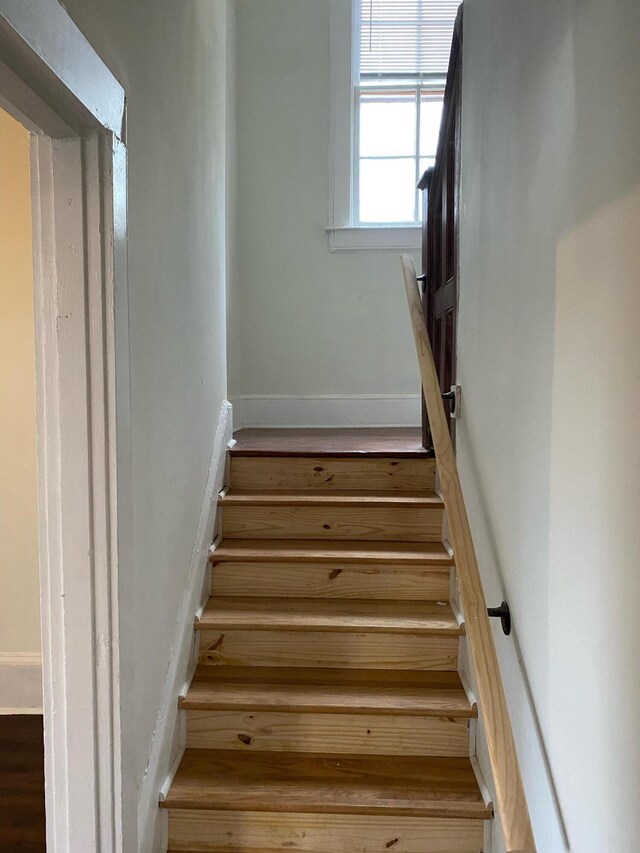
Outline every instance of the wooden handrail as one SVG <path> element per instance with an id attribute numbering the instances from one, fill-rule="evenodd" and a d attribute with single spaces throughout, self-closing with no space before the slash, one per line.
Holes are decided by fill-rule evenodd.
<path id="1" fill-rule="evenodd" d="M 465 617 L 466 633 L 477 682 L 478 694 L 495 788 L 497 815 L 500 821 L 508 853 L 536 853 L 536 849 L 508 711 L 479 570 L 450 435 L 426 324 L 413 259 L 408 255 L 403 255 L 401 260 L 412 326 L 422 383 L 448 525 L 448 534 L 452 546 Z"/>

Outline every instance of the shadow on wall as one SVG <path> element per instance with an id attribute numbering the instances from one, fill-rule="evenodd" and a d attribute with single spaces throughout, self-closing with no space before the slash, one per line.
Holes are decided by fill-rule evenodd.
<path id="1" fill-rule="evenodd" d="M 555 853 L 565 847 L 558 833 L 552 838 L 553 806 L 537 771 L 545 752 L 530 740 L 537 713 L 572 848 L 581 853 L 635 853 L 640 835 L 638 708 L 639 680 L 634 677 L 640 645 L 628 608 L 640 599 L 638 514 L 640 510 L 638 419 L 640 258 L 639 254 L 640 108 L 638 101 L 640 6 L 628 0 L 512 4 L 505 0 L 466 0 L 464 75 L 462 260 L 459 339 L 459 377 L 465 399 L 464 416 L 459 423 L 460 468 L 488 596 L 498 601 L 504 590 L 512 607 L 518 644 L 497 639 L 540 850 Z M 521 656 L 530 682 L 531 708 L 519 667 Z"/>
<path id="2" fill-rule="evenodd" d="M 640 529 L 637 522 L 640 511 L 640 443 L 638 439 L 640 363 L 640 186 L 612 203 L 608 200 L 589 219 L 583 219 L 559 241 L 556 287 L 556 313 L 552 411 L 549 561 L 549 626 L 557 664 L 550 669 L 548 746 L 556 767 L 571 767 L 572 780 L 565 779 L 561 791 L 566 801 L 571 837 L 576 850 L 595 851 L 593 829 L 599 841 L 611 837 L 613 815 L 617 829 L 612 849 L 630 851 L 637 849 L 640 827 L 637 779 L 640 772 L 640 678 L 636 675 L 640 644 L 636 621 L 632 616 L 640 599 Z M 586 807 L 590 816 L 589 827 L 580 817 Z M 576 716 L 575 697 L 584 711 Z M 597 777 L 597 786 L 587 782 Z"/>

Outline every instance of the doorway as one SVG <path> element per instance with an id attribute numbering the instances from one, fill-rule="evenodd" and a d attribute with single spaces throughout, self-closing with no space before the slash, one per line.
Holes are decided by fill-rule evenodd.
<path id="1" fill-rule="evenodd" d="M 0 838 L 6 851 L 29 848 L 34 853 L 45 850 L 44 757 L 42 704 L 42 664 L 40 634 L 36 420 L 35 348 L 32 253 L 32 227 L 28 131 L 0 108 L 0 604 L 0 777 L 11 783 L 2 786 L 5 802 L 0 810 Z"/>
<path id="2" fill-rule="evenodd" d="M 122 721 L 126 718 L 126 686 L 131 677 L 127 650 L 120 647 L 120 603 L 127 594 L 132 574 L 128 311 L 126 263 L 126 152 L 124 136 L 124 91 L 56 0 L 40 0 L 32 4 L 0 2 L 0 104 L 30 135 L 35 333 L 35 372 L 42 679 L 45 754 L 46 845 L 54 853 L 130 851 L 137 849 L 135 792 L 127 762 L 134 753 Z"/>

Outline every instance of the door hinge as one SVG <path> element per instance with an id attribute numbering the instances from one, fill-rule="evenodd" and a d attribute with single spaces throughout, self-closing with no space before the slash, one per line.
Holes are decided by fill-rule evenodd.
<path id="1" fill-rule="evenodd" d="M 449 403 L 449 414 L 452 419 L 459 419 L 461 412 L 461 385 L 452 385 L 450 391 L 442 394 L 442 399 Z"/>

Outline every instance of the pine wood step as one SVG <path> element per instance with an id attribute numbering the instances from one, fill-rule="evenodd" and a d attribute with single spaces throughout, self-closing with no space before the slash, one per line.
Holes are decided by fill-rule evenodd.
<path id="1" fill-rule="evenodd" d="M 453 672 L 399 671 L 250 667 L 209 667 L 199 666 L 187 694 L 180 706 L 187 710 L 225 710 L 288 711 L 300 713 L 319 712 L 341 714 L 353 713 L 438 716 L 457 718 L 477 717 L 477 708 L 470 704 L 458 674 Z"/>
<path id="2" fill-rule="evenodd" d="M 393 490 L 412 491 L 434 490 L 435 481 L 435 460 L 391 457 L 330 457 L 326 456 L 280 457 L 244 457 L 231 455 L 230 460 L 230 487 L 234 489 L 255 490 L 312 490 L 316 492 L 344 490 L 388 491 Z"/>
<path id="3" fill-rule="evenodd" d="M 230 450 L 231 456 L 269 456 L 292 457 L 309 455 L 332 456 L 363 456 L 371 458 L 388 455 L 400 458 L 427 458 L 427 452 L 422 445 L 420 427 L 409 427 L 375 428 L 246 428 L 234 433 L 235 444 Z"/>
<path id="4" fill-rule="evenodd" d="M 402 670 L 454 671 L 458 665 L 459 636 L 418 636 L 414 634 L 365 632 L 355 633 L 332 631 L 301 631 L 294 633 L 289 631 L 229 630 L 201 630 L 200 635 L 200 663 L 210 666 L 301 667 Z"/>
<path id="5" fill-rule="evenodd" d="M 408 542 L 380 542 L 297 540 L 259 540 L 223 539 L 212 552 L 210 559 L 213 563 L 237 561 L 242 562 L 249 561 L 315 563 L 385 563 L 391 565 L 453 565 L 453 559 L 441 543 L 436 541 L 420 543 Z"/>
<path id="6" fill-rule="evenodd" d="M 469 702 L 456 673 L 389 672 L 365 671 L 216 667 L 200 666 L 182 707 L 187 713 L 187 747 L 247 750 L 270 750 L 321 753 L 396 755 L 468 756 L 470 747 L 469 720 L 477 711 Z"/>
<path id="7" fill-rule="evenodd" d="M 415 507 L 443 509 L 444 504 L 435 491 L 413 491 L 399 490 L 391 491 L 341 490 L 313 491 L 302 489 L 259 490 L 241 489 L 231 489 L 219 495 L 219 504 L 224 507 L 231 506 L 286 506 L 337 507 L 348 506 L 381 508 Z"/>
<path id="8" fill-rule="evenodd" d="M 394 633 L 418 636 L 461 636 L 464 632 L 447 602 L 397 602 L 346 600 L 298 599 L 216 598 L 210 597 L 200 619 L 195 622 L 198 630 L 310 631 L 368 633 Z"/>
<path id="9" fill-rule="evenodd" d="M 271 848 L 256 848 L 220 846 L 212 847 L 208 846 L 204 847 L 200 846 L 199 848 L 188 849 L 183 847 L 172 847 L 167 850 L 167 853 L 203 853 L 205 850 L 205 853 L 282 853 L 282 850 Z"/>
<path id="10" fill-rule="evenodd" d="M 321 755 L 301 753 L 251 752 L 241 753 L 232 750 L 186 749 L 167 798 L 161 805 L 167 809 L 194 809 L 236 811 L 289 812 L 327 814 L 355 814 L 488 819 L 492 814 L 483 801 L 470 761 L 465 758 Z"/>
<path id="11" fill-rule="evenodd" d="M 398 817 L 394 816 L 281 813 L 176 809 L 169 814 L 169 840 L 172 853 L 300 853 L 394 853 L 480 853 L 483 849 L 484 822 L 476 819 Z"/>
<path id="12" fill-rule="evenodd" d="M 451 566 L 420 566 L 376 564 L 330 563 L 270 563 L 256 562 L 218 562 L 212 570 L 211 594 L 217 596 L 288 597 L 402 600 L 449 600 Z"/>
<path id="13" fill-rule="evenodd" d="M 206 847 L 206 853 L 282 853 L 282 851 L 274 850 L 272 847 L 270 850 L 265 848 L 241 848 L 224 846 L 226 847 Z M 201 846 L 199 850 L 194 849 L 188 849 L 181 847 L 172 847 L 168 849 L 167 853 L 202 853 L 203 848 Z"/>
<path id="14" fill-rule="evenodd" d="M 393 541 L 426 542 L 438 539 L 442 534 L 443 509 L 439 502 L 422 505 L 362 505 L 357 502 L 324 505 L 299 503 L 269 505 L 248 503 L 225 505 L 221 520 L 224 538 L 264 539 L 325 540 Z"/>
<path id="15" fill-rule="evenodd" d="M 206 847 L 206 853 L 282 853 L 282 851 L 264 848 L 241 848 L 224 846 L 226 847 Z M 202 853 L 203 848 L 201 847 L 197 851 L 196 848 L 187 850 L 186 848 L 170 847 L 166 853 Z"/>
<path id="16" fill-rule="evenodd" d="M 247 711 L 194 710 L 186 712 L 187 722 L 186 746 L 194 748 L 251 751 L 298 752 L 342 754 L 461 757 L 470 755 L 470 737 L 469 720 L 450 717 L 393 715 L 305 713 L 280 711 Z"/>

